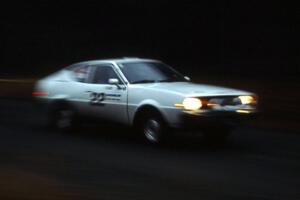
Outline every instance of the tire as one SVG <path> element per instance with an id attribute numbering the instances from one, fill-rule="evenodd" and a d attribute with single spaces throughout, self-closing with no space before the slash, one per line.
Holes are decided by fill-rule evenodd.
<path id="1" fill-rule="evenodd" d="M 49 125 L 54 129 L 63 132 L 69 132 L 75 129 L 75 128 L 77 124 L 76 116 L 75 112 L 70 106 L 66 105 L 62 105 L 60 106 L 59 106 L 50 112 L 49 117 Z"/>
<path id="2" fill-rule="evenodd" d="M 143 137 L 146 142 L 157 145 L 157 144 L 161 144 L 165 141 L 166 137 L 166 131 L 167 127 L 166 124 L 160 114 L 154 112 L 150 112 L 142 116 L 142 118 L 139 125 L 139 131 Z"/>

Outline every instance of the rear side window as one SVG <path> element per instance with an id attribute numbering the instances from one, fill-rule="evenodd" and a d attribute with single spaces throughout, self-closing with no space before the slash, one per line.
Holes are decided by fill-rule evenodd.
<path id="1" fill-rule="evenodd" d="M 94 75 L 92 79 L 92 83 L 97 84 L 108 84 L 108 80 L 112 78 L 120 80 L 118 76 L 111 66 L 96 66 L 94 73 Z"/>
<path id="2" fill-rule="evenodd" d="M 87 66 L 79 66 L 72 69 L 72 70 L 75 80 L 75 81 L 82 82 L 87 82 L 89 71 L 89 67 Z"/>

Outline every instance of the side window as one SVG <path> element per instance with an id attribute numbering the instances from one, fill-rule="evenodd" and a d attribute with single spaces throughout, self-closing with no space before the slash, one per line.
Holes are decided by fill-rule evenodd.
<path id="1" fill-rule="evenodd" d="M 112 78 L 118 79 L 120 82 L 120 80 L 118 76 L 111 66 L 97 66 L 94 72 L 94 75 L 91 82 L 95 84 L 108 84 L 108 80 Z"/>
<path id="2" fill-rule="evenodd" d="M 87 66 L 80 66 L 76 67 L 73 69 L 72 70 L 75 80 L 75 81 L 82 82 L 86 82 L 88 77 L 89 71 L 89 67 Z"/>

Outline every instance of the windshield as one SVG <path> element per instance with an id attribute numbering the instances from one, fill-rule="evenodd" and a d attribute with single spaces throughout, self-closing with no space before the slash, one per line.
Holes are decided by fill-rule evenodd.
<path id="1" fill-rule="evenodd" d="M 130 63 L 125 63 L 119 64 L 121 70 L 127 79 L 131 84 L 140 83 L 145 83 L 164 82 L 183 82 L 187 81 L 184 77 L 184 76 L 177 72 L 175 70 L 168 66 L 162 63 L 158 62 L 134 62 Z"/>

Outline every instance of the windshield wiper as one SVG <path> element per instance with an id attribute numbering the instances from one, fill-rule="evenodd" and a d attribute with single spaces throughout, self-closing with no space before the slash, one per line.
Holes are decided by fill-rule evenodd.
<path id="1" fill-rule="evenodd" d="M 155 80 L 137 80 L 139 81 L 135 81 L 131 82 L 131 84 L 142 83 L 154 83 L 158 81 Z"/>
<path id="2" fill-rule="evenodd" d="M 170 78 L 161 80 L 157 81 L 159 82 L 182 82 L 186 80 L 181 80 L 177 78 Z"/>
<path id="3" fill-rule="evenodd" d="M 157 82 L 174 82 L 174 79 L 173 78 L 170 78 L 166 79 L 160 80 Z"/>

